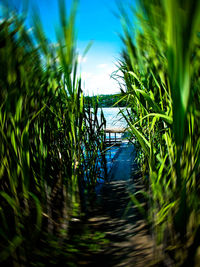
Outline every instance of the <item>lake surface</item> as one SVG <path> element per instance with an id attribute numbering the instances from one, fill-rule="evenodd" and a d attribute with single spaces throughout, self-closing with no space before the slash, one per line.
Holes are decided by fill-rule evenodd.
<path id="1" fill-rule="evenodd" d="M 106 121 L 106 128 L 126 128 L 127 124 L 125 120 L 121 114 L 119 112 L 125 108 L 112 107 L 110 108 L 102 108 Z M 101 109 L 99 109 L 98 114 L 98 115 L 100 119 Z"/>

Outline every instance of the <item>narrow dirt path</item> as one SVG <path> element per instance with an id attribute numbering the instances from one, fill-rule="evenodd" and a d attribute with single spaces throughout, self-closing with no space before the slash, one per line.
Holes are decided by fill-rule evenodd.
<path id="1" fill-rule="evenodd" d="M 142 188 L 141 177 L 132 174 L 135 168 L 133 161 L 135 152 L 133 145 L 123 145 L 117 156 L 114 160 L 112 168 L 109 174 L 109 180 L 111 181 L 104 184 L 97 199 L 97 202 L 89 217 L 88 222 L 89 228 L 99 232 L 105 233 L 105 238 L 109 240 L 109 242 L 102 250 L 92 254 L 88 258 L 87 266 L 98 266 L 109 267 L 114 266 L 119 267 L 124 266 L 129 267 L 159 266 L 163 266 L 156 264 L 155 266 L 154 247 L 153 242 L 149 234 L 145 223 L 138 211 L 134 206 L 131 200 L 131 194 L 133 194 L 135 190 L 139 190 Z M 134 177 L 134 180 L 129 178 Z"/>

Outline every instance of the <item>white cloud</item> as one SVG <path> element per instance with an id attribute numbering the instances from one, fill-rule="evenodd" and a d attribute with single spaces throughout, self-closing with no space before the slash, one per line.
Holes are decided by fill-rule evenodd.
<path id="1" fill-rule="evenodd" d="M 101 46 L 94 46 L 87 52 L 87 57 L 85 61 L 84 60 L 85 64 L 81 64 L 80 69 L 82 80 L 82 87 L 85 94 L 93 95 L 100 94 L 112 94 L 120 92 L 120 89 L 118 84 L 115 80 L 110 77 L 113 71 L 116 71 L 117 68 L 115 64 L 114 54 L 110 51 L 109 47 Z M 79 57 L 79 61 L 82 61 L 82 57 Z M 84 52 L 80 50 L 80 54 Z"/>
<path id="2" fill-rule="evenodd" d="M 119 88 L 118 84 L 115 80 L 110 77 L 110 76 L 112 72 L 110 67 L 110 70 L 108 67 L 108 69 L 103 71 L 103 70 L 99 72 L 95 72 L 91 73 L 84 72 L 81 74 L 83 82 L 83 86 L 85 93 L 90 95 L 103 94 L 112 94 L 116 93 L 120 91 Z"/>
<path id="3" fill-rule="evenodd" d="M 93 76 L 91 72 L 83 72 L 82 71 L 81 76 L 83 80 L 89 79 Z"/>
<path id="4" fill-rule="evenodd" d="M 102 69 L 107 67 L 109 65 L 105 64 L 98 64 L 97 67 L 98 68 Z"/>
<path id="5" fill-rule="evenodd" d="M 78 62 L 79 64 L 84 63 L 87 61 L 87 57 L 83 57 L 80 55 L 78 55 Z"/>

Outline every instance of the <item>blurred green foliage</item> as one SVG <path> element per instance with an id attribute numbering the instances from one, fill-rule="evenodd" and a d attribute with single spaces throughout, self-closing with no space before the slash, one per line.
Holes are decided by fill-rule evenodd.
<path id="1" fill-rule="evenodd" d="M 122 88 L 123 94 L 131 107 L 130 116 L 124 116 L 128 123 L 132 138 L 136 138 L 141 147 L 142 157 L 140 153 L 141 163 L 147 185 L 149 207 L 147 217 L 153 233 L 158 243 L 163 245 L 163 249 L 169 252 L 176 264 L 188 266 L 192 266 L 195 254 L 200 244 L 197 240 L 200 233 L 200 179 L 200 127 L 200 108 L 199 75 L 200 65 L 199 61 L 200 49 L 200 39 L 198 34 L 200 23 L 200 1 L 163 0 L 153 1 L 139 0 L 137 9 L 132 11 L 137 18 L 138 27 L 134 27 L 124 8 L 121 6 L 122 24 L 124 33 L 122 37 L 124 47 L 119 65 L 120 77 L 122 72 L 126 88 Z"/>
<path id="2" fill-rule="evenodd" d="M 81 87 L 81 79 L 77 73 L 78 65 L 78 56 L 76 50 L 75 27 L 75 20 L 77 1 L 73 3 L 70 15 L 66 15 L 65 1 L 59 1 L 60 9 L 60 30 L 57 36 L 57 44 L 53 45 L 47 42 L 40 20 L 36 12 L 34 18 L 33 33 L 26 29 L 23 15 L 17 14 L 6 5 L 4 17 L 0 24 L 0 138 L 0 261 L 11 266 L 27 266 L 33 255 L 33 251 L 43 243 L 47 245 L 47 240 L 41 240 L 45 233 L 49 236 L 55 236 L 60 244 L 64 238 L 63 233 L 67 236 L 69 223 L 72 218 L 80 218 L 81 214 L 88 202 L 89 196 L 94 189 L 98 178 L 101 174 L 99 168 L 99 162 L 102 167 L 105 162 L 102 152 L 104 136 L 103 131 L 105 120 L 102 112 L 100 122 L 97 118 L 98 103 L 94 103 L 90 106 L 85 107 L 85 101 Z"/>

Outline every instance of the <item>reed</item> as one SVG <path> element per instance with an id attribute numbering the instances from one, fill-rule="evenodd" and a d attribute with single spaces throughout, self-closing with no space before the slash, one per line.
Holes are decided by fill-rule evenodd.
<path id="1" fill-rule="evenodd" d="M 93 191 L 97 180 L 96 170 L 98 163 L 101 159 L 99 152 L 102 146 L 103 138 L 103 126 L 105 121 L 102 115 L 101 125 L 97 119 L 97 103 L 95 107 L 93 124 L 88 124 L 88 119 L 92 112 L 85 107 L 85 101 L 81 87 L 81 79 L 78 74 L 78 56 L 76 51 L 75 20 L 77 1 L 72 6 L 70 14 L 66 15 L 64 1 L 59 1 L 60 11 L 60 30 L 57 35 L 57 46 L 50 45 L 45 36 L 39 16 L 35 14 L 34 19 L 34 30 L 33 34 L 26 30 L 23 16 L 10 10 L 10 6 L 5 7 L 6 12 L 0 26 L 0 58 L 1 62 L 0 79 L 1 90 L 0 95 L 0 182 L 0 261 L 11 266 L 26 266 L 30 264 L 35 252 L 41 245 L 45 235 L 57 237 L 59 246 L 64 242 L 63 232 L 67 238 L 69 222 L 73 218 L 80 218 L 83 196 L 92 193 L 87 188 L 92 187 Z M 92 142 L 96 144 L 95 149 L 90 153 Z"/>
<path id="2" fill-rule="evenodd" d="M 139 26 L 134 28 L 123 9 L 122 12 L 122 24 L 124 33 L 122 37 L 124 47 L 119 65 L 119 69 L 122 74 L 126 87 L 121 89 L 123 98 L 127 100 L 131 108 L 130 116 L 124 116 L 128 123 L 130 132 L 137 140 L 141 147 L 142 155 L 141 160 L 143 171 L 145 175 L 145 180 L 148 185 L 148 194 L 143 193 L 148 199 L 149 207 L 147 216 L 154 236 L 158 243 L 163 245 L 164 250 L 169 252 L 175 263 L 185 265 L 194 262 L 195 254 L 199 246 L 198 237 L 200 230 L 200 223 L 199 212 L 200 208 L 199 187 L 200 162 L 199 111 L 199 48 L 200 43 L 198 31 L 200 12 L 199 1 L 146 1 L 140 0 L 137 12 L 133 11 Z"/>

